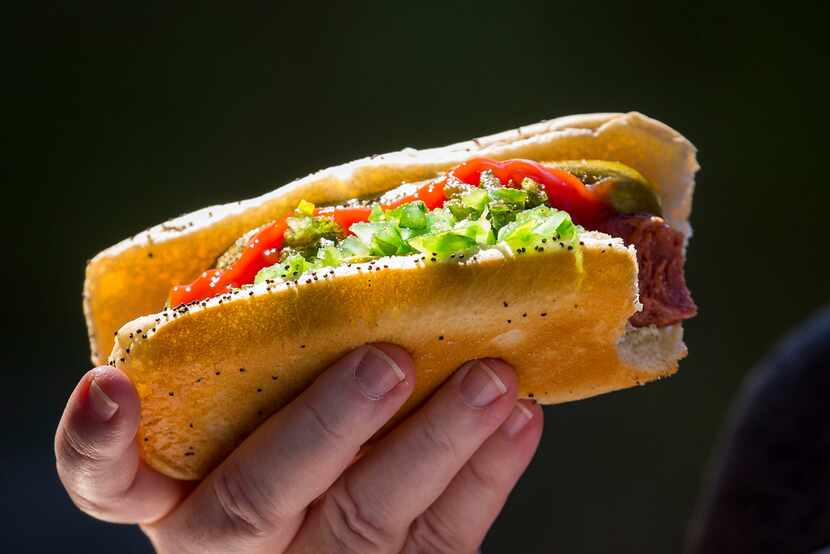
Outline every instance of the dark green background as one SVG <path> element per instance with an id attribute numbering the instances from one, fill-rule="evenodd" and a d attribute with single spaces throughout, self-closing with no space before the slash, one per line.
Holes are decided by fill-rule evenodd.
<path id="1" fill-rule="evenodd" d="M 89 365 L 80 294 L 85 260 L 101 249 L 154 223 L 199 207 L 256 195 L 311 171 L 372 153 L 444 144 L 560 115 L 596 111 L 638 110 L 669 123 L 698 145 L 700 165 L 687 274 L 701 314 L 686 326 L 690 354 L 677 376 L 658 384 L 546 410 L 546 432 L 540 452 L 486 541 L 484 552 L 678 552 L 721 423 L 742 376 L 786 329 L 829 300 L 827 241 L 823 236 L 827 210 L 826 18 L 815 7 L 786 4 L 773 14 L 752 3 L 740 8 L 698 4 L 694 9 L 651 5 L 501 1 L 462 6 L 443 2 L 324 7 L 306 1 L 281 8 L 264 4 L 214 7 L 53 7 L 24 18 L 8 18 L 3 69 L 7 245 L 4 295 L 6 318 L 3 419 L 0 532 L 10 550 L 142 552 L 148 549 L 138 529 L 99 523 L 77 512 L 59 487 L 53 468 L 51 437 L 69 391 Z"/>

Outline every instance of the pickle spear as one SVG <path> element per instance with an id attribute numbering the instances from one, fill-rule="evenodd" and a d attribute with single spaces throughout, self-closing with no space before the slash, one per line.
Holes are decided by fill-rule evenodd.
<path id="1" fill-rule="evenodd" d="M 620 214 L 640 213 L 644 212 L 660 216 L 662 212 L 660 201 L 655 187 L 643 176 L 631 167 L 618 162 L 599 160 L 578 160 L 569 161 L 546 162 L 544 165 L 564 170 L 575 176 L 604 199 Z"/>

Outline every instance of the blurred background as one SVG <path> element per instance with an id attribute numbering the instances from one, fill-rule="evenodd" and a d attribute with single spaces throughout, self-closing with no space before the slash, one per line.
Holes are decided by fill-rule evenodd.
<path id="1" fill-rule="evenodd" d="M 311 171 L 373 153 L 446 144 L 560 115 L 585 112 L 637 110 L 670 124 L 698 146 L 700 164 L 686 277 L 701 311 L 686 327 L 690 355 L 676 376 L 657 384 L 546 410 L 546 432 L 540 451 L 484 544 L 484 552 L 678 552 L 724 418 L 742 377 L 787 329 L 828 301 L 830 290 L 824 230 L 830 196 L 827 180 L 827 58 L 825 16 L 818 8 L 786 4 L 775 14 L 754 3 L 727 8 L 720 2 L 682 10 L 662 2 L 649 5 L 501 1 L 459 5 L 442 2 L 351 4 L 322 9 L 314 3 L 183 6 L 60 4 L 6 20 L 3 74 L 4 113 L 5 221 L 11 248 L 5 272 L 4 420 L 0 481 L 0 551 L 36 552 L 148 552 L 149 546 L 137 528 L 96 522 L 75 509 L 58 483 L 51 440 L 67 396 L 90 362 L 80 297 L 85 261 L 100 250 L 154 223 L 208 205 L 257 195 Z"/>

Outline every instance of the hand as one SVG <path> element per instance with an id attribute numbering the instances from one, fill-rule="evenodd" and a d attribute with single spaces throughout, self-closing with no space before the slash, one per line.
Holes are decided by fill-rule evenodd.
<path id="1" fill-rule="evenodd" d="M 331 366 L 304 393 L 265 422 L 200 484 L 173 480 L 147 467 L 139 458 L 135 435 L 139 421 L 139 398 L 127 377 L 114 367 L 98 367 L 84 376 L 70 397 L 56 434 L 55 446 L 59 476 L 78 508 L 105 521 L 139 523 L 160 553 L 403 552 L 475 552 L 539 444 L 543 419 L 541 409 L 531 401 L 516 401 L 516 379 L 513 370 L 502 361 L 490 359 L 468 362 L 420 408 L 356 460 L 360 447 L 389 420 L 412 392 L 415 376 L 411 358 L 399 347 L 384 344 L 363 346 Z"/>

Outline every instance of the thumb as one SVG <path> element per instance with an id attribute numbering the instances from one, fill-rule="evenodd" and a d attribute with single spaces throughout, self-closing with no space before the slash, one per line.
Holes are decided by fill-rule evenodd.
<path id="1" fill-rule="evenodd" d="M 107 521 L 136 523 L 152 521 L 163 516 L 173 508 L 184 494 L 185 485 L 153 471 L 140 461 L 135 437 L 140 417 L 140 402 L 134 387 L 125 374 L 116 368 L 105 366 L 91 370 L 82 378 L 70 397 L 58 427 L 55 440 L 55 452 L 59 477 L 76 505 L 86 513 Z"/>

